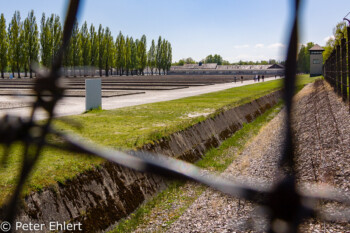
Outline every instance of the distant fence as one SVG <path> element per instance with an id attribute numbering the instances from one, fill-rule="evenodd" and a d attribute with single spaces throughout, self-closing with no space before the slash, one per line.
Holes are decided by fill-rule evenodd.
<path id="1" fill-rule="evenodd" d="M 350 61 L 349 63 L 350 55 L 350 41 L 349 43 L 350 35 L 350 25 L 347 29 L 347 39 L 343 38 L 339 46 L 338 44 L 332 52 L 329 58 L 325 61 L 324 66 L 324 77 L 330 84 L 333 88 L 335 92 L 341 97 L 344 102 L 348 102 L 349 106 L 349 113 L 350 111 L 350 93 L 349 89 L 350 79 Z"/>

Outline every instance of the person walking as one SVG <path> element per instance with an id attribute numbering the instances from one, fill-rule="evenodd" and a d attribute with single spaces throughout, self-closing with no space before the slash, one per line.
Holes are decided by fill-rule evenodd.
<path id="1" fill-rule="evenodd" d="M 262 75 L 262 80 L 264 83 L 264 75 Z"/>
<path id="2" fill-rule="evenodd" d="M 234 78 L 234 83 L 236 83 L 237 79 L 236 75 Z"/>
<path id="3" fill-rule="evenodd" d="M 243 76 L 241 76 L 241 83 L 243 83 Z"/>
<path id="4" fill-rule="evenodd" d="M 258 82 L 260 82 L 260 75 L 258 75 Z"/>

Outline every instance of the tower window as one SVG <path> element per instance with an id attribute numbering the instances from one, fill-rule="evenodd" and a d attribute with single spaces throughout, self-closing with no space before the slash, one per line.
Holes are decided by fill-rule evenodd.
<path id="1" fill-rule="evenodd" d="M 318 59 L 313 59 L 313 64 L 320 64 L 320 60 Z"/>

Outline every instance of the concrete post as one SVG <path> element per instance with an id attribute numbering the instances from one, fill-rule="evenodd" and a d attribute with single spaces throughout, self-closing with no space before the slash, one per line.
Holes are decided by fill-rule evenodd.
<path id="1" fill-rule="evenodd" d="M 342 86 L 342 99 L 345 103 L 347 99 L 347 68 L 346 61 L 347 57 L 346 52 L 346 40 L 344 37 L 341 41 L 341 57 L 342 63 L 341 61 L 342 75 L 342 82 L 341 80 Z"/>
<path id="2" fill-rule="evenodd" d="M 340 50 L 341 52 L 340 45 L 337 45 L 336 48 L 336 76 L 337 88 L 337 92 L 338 96 L 341 96 L 341 55 Z"/>
<path id="3" fill-rule="evenodd" d="M 347 34 L 348 42 L 347 40 L 348 58 L 348 65 L 347 63 L 348 67 L 348 81 L 349 93 L 350 91 L 350 60 L 349 62 L 350 56 L 350 26 L 348 26 L 347 29 Z M 349 105 L 349 113 L 350 111 L 350 92 L 349 95 L 349 99 L 348 97 Z"/>
<path id="4" fill-rule="evenodd" d="M 85 95 L 86 111 L 93 109 L 102 108 L 101 89 L 101 79 L 86 79 L 85 82 L 85 87 L 86 91 Z"/>

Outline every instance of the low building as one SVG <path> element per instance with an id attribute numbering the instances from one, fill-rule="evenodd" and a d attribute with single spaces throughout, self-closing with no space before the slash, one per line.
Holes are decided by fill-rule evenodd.
<path id="1" fill-rule="evenodd" d="M 324 50 L 322 47 L 317 44 L 316 44 L 311 48 L 309 49 L 310 55 L 310 77 L 314 76 L 318 76 L 323 74 L 322 70 L 323 64 L 323 56 L 322 54 Z"/>
<path id="2" fill-rule="evenodd" d="M 242 76 L 247 77 L 253 77 L 257 75 L 268 77 L 269 76 L 284 76 L 284 66 L 276 64 L 270 65 L 218 65 L 215 63 L 202 64 L 198 64 L 186 64 L 182 66 L 172 66 L 170 69 L 169 74 L 178 75 L 235 75 L 238 77 Z"/>

